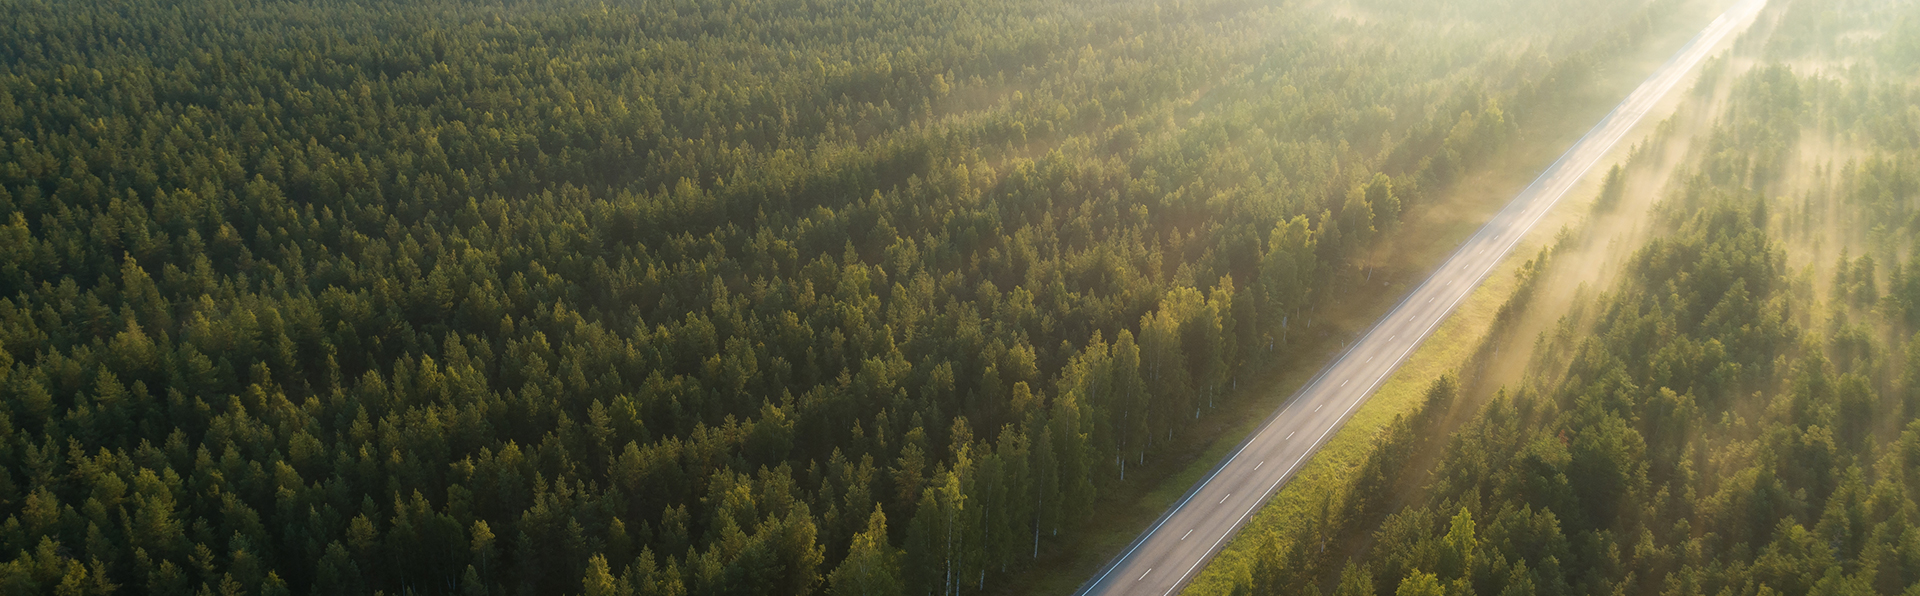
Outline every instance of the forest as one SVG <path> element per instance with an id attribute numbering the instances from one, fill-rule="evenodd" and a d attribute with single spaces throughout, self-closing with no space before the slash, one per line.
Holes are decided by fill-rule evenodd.
<path id="1" fill-rule="evenodd" d="M 956 594 L 991 591 L 1085 521 L 1100 497 L 1212 410 L 1249 370 L 1287 359 L 1334 288 L 1351 282 L 1408 209 L 1447 189 L 1612 56 L 1634 45 L 1676 2 L 1387 0 L 1324 3 L 1198 0 L 1152 2 L 743 0 L 722 1 L 446 0 L 0 0 L 0 561 L 0 592 L 8 594 Z M 1829 117 L 1871 130 L 1908 88 L 1834 83 Z M 1885 355 L 1870 335 L 1829 375 L 1834 391 L 1872 390 Z M 1765 372 L 1790 326 L 1782 319 L 1715 357 Z M 1779 306 L 1778 262 L 1745 263 L 1747 309 Z M 1885 173 L 1893 197 L 1911 186 L 1911 152 L 1858 170 Z M 1862 254 L 1861 303 L 1879 304 L 1872 258 Z M 1761 372 L 1714 380 L 1727 393 Z M 1779 507 L 1825 507 L 1824 492 Z M 1896 246 L 1912 227 L 1880 235 Z"/>
<path id="2" fill-rule="evenodd" d="M 1617 283 L 1579 303 L 1534 345 L 1525 381 L 1498 390 L 1449 434 L 1440 423 L 1451 404 L 1468 402 L 1455 376 L 1436 381 L 1425 407 L 1381 438 L 1354 485 L 1325 504 L 1322 518 L 1266 546 L 1240 593 L 1373 595 L 1424 596 L 1479 594 L 1847 595 L 1920 593 L 1920 295 L 1920 83 L 1915 83 L 1920 12 L 1911 3 L 1793 0 L 1771 4 L 1751 32 L 1705 74 L 1689 102 L 1724 100 L 1649 215 L 1657 236 L 1632 252 Z M 1423 486 L 1396 509 L 1384 495 L 1396 475 L 1424 474 Z M 1430 470 L 1417 467 L 1422 449 L 1437 452 Z M 1620 193 L 1616 169 L 1606 192 Z"/>

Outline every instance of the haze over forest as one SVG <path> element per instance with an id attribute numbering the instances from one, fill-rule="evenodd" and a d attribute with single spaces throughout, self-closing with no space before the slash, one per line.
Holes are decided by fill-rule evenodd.
<path id="1" fill-rule="evenodd" d="M 1499 206 L 1467 198 L 1491 180 L 1537 176 L 1545 138 L 1593 125 L 1584 106 L 1607 76 L 1637 79 L 1726 0 L 879 0 L 309 0 L 0 0 L 0 594 L 619 594 L 1048 594 L 1080 587 L 1241 438 L 1242 421 L 1267 417 Z M 1495 291 L 1506 304 L 1471 363 L 1425 378 L 1413 412 L 1340 452 L 1340 481 L 1303 485 L 1320 513 L 1253 523 L 1188 591 L 1248 594 L 1920 594 L 1920 120 L 1920 6 L 1908 0 L 1774 0 L 1663 107 L 1563 210 L 1582 214 Z M 1579 266 L 1582 245 L 1619 253 Z"/>
<path id="2" fill-rule="evenodd" d="M 1920 592 L 1920 556 L 1914 495 L 1920 493 L 1920 262 L 1920 177 L 1920 78 L 1917 13 L 1912 3 L 1790 3 L 1770 5 L 1744 37 L 1707 67 L 1673 116 L 1605 177 L 1588 219 L 1524 266 L 1515 300 L 1524 303 L 1562 254 L 1620 231 L 1596 226 L 1635 187 L 1653 189 L 1645 240 L 1623 248 L 1612 281 L 1578 290 L 1555 323 L 1533 338 L 1522 381 L 1501 387 L 1449 375 L 1435 380 L 1416 416 L 1397 422 L 1367 457 L 1353 483 L 1327 495 L 1322 515 L 1266 542 L 1240 590 L 1252 594 L 1911 594 Z"/>

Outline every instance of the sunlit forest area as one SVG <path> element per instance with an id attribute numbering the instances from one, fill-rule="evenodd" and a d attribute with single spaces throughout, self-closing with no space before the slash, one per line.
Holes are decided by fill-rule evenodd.
<path id="1" fill-rule="evenodd" d="M 1633 252 L 1618 283 L 1592 292 L 1534 344 L 1526 381 L 1504 388 L 1449 436 L 1434 435 L 1449 405 L 1463 401 L 1458 378 L 1435 382 L 1423 413 L 1402 421 L 1381 440 L 1357 483 L 1326 503 L 1319 521 L 1269 545 L 1241 593 L 1429 596 L 1471 594 L 1847 595 L 1920 593 L 1920 293 L 1920 43 L 1920 9 L 1910 2 L 1792 0 L 1773 3 L 1730 54 L 1709 65 L 1688 102 L 1720 105 L 1650 215 L 1658 236 Z M 1430 474 L 1409 505 L 1395 510 L 1383 494 L 1397 475 Z M 1439 450 L 1431 471 L 1415 468 L 1416 452 Z M 1617 168 L 1602 192 L 1622 193 Z"/>
<path id="2" fill-rule="evenodd" d="M 1514 138 L 1521 126 L 1645 33 L 1674 1 L 0 0 L 0 592 L 8 594 L 954 594 L 1001 590 L 1007 578 L 1087 521 L 1103 493 L 1212 411 L 1247 371 L 1291 357 L 1333 289 L 1363 278 L 1379 238 Z M 1552 552 L 1567 578 L 1535 585 L 1598 586 L 1643 559 L 1728 583 L 1737 572 L 1685 553 L 1750 544 L 1782 556 L 1904 560 L 1905 445 L 1920 442 L 1865 406 L 1909 403 L 1880 328 L 1913 315 L 1920 275 L 1904 277 L 1891 253 L 1914 231 L 1892 223 L 1817 324 L 1862 330 L 1829 346 L 1801 343 L 1813 311 L 1740 186 L 1747 163 L 1774 164 L 1746 138 L 1822 127 L 1889 135 L 1871 138 L 1886 157 L 1835 173 L 1836 196 L 1908 215 L 1915 89 L 1887 68 L 1812 80 L 1785 70 L 1739 79 L 1768 118 L 1729 121 L 1726 166 L 1671 210 L 1684 233 L 1670 248 L 1648 249 L 1646 287 L 1678 289 L 1622 294 L 1620 331 L 1596 346 L 1564 384 L 1583 394 L 1686 378 L 1658 408 L 1743 413 L 1699 420 L 1703 442 L 1640 434 L 1643 400 L 1514 398 L 1486 440 L 1535 450 L 1460 444 L 1462 467 L 1482 452 L 1605 467 L 1586 454 L 1684 450 L 1686 467 L 1603 469 L 1631 481 L 1607 504 L 1559 510 L 1559 501 L 1514 514 L 1491 498 L 1468 502 L 1483 520 L 1509 518 L 1541 528 L 1526 570 Z M 1489 553 L 1428 565 L 1414 554 L 1373 564 L 1375 583 L 1432 572 L 1449 586 L 1498 587 L 1513 573 Z M 1763 520 L 1711 543 L 1673 518 L 1717 520 L 1672 494 L 1728 494 L 1719 510 Z M 1463 501 L 1454 492 L 1392 524 L 1411 546 Z M 1806 397 L 1740 410 L 1750 392 L 1793 379 Z M 1613 434 L 1577 433 L 1571 457 L 1546 428 L 1593 421 Z M 1651 370 L 1611 365 L 1607 353 L 1673 353 Z M 1862 43 L 1915 65 L 1914 35 Z M 1816 531 L 1771 520 L 1804 512 L 1839 511 Z M 1547 506 L 1576 522 L 1551 543 Z M 1737 263 L 1696 266 L 1701 251 L 1739 253 Z M 1714 295 L 1741 297 L 1716 316 L 1701 310 Z M 1709 458 L 1727 445 L 1773 457 Z M 1820 550 L 1840 527 L 1852 550 Z"/>

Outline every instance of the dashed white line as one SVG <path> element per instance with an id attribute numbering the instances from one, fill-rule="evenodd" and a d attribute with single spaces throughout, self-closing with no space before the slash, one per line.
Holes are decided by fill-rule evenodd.
<path id="1" fill-rule="evenodd" d="M 1136 581 L 1137 582 L 1142 580 L 1153 570 L 1150 568 L 1139 577 Z"/>
<path id="2" fill-rule="evenodd" d="M 1229 494 L 1222 498 L 1220 502 L 1217 504 L 1222 504 L 1233 495 L 1230 492 Z"/>
<path id="3" fill-rule="evenodd" d="M 1262 461 L 1258 463 L 1254 469 L 1254 471 L 1257 471 L 1260 467 L 1264 465 L 1264 461 Z"/>
<path id="4" fill-rule="evenodd" d="M 1194 531 L 1191 528 L 1189 531 L 1184 534 L 1180 540 L 1183 541 Z"/>
<path id="5" fill-rule="evenodd" d="M 1295 432 L 1290 432 L 1288 436 L 1283 440 L 1289 440 L 1294 436 Z"/>
<path id="6" fill-rule="evenodd" d="M 1324 404 L 1320 404 L 1322 405 L 1316 407 L 1314 411 L 1316 412 L 1320 411 L 1323 406 L 1324 408 Z"/>
<path id="7" fill-rule="evenodd" d="M 1346 380 L 1343 380 L 1343 382 L 1341 386 L 1342 387 L 1346 386 L 1350 381 L 1350 379 Z"/>
<path id="8" fill-rule="evenodd" d="M 1375 357 L 1369 357 L 1366 363 L 1370 363 L 1374 358 Z"/>

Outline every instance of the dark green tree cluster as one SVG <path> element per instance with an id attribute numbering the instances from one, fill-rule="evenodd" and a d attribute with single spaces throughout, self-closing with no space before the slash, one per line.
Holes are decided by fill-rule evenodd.
<path id="1" fill-rule="evenodd" d="M 978 592 L 1033 558 L 1112 486 L 1211 407 L 1248 363 L 1281 356 L 1324 289 L 1352 274 L 1377 231 L 1510 137 L 1524 116 L 1577 82 L 1568 69 L 1630 46 L 1662 3 L 1520 1 L 1563 25 L 1548 29 L 1515 17 L 1353 18 L 1320 8 L 1229 0 L 1082 5 L 1024 0 L 897 2 L 272 1 L 0 0 L 0 554 L 0 593 L 45 593 L 873 594 Z"/>
<path id="2" fill-rule="evenodd" d="M 1920 322 L 1910 318 L 1920 290 L 1915 284 L 1913 168 L 1920 125 L 1920 85 L 1884 73 L 1905 71 L 1907 63 L 1858 63 L 1841 76 L 1798 74 L 1783 65 L 1759 66 L 1732 82 L 1732 100 L 1654 216 L 1664 233 L 1635 252 L 1614 291 L 1542 338 L 1532 366 L 1543 375 L 1493 399 L 1450 437 L 1419 501 L 1384 518 L 1365 540 L 1338 541 L 1346 516 L 1334 516 L 1268 548 L 1248 587 L 1253 594 L 1298 594 L 1302 585 L 1343 595 L 1589 594 L 1914 594 L 1920 585 L 1920 362 Z M 1844 251 L 1818 287 L 1791 267 L 1819 229 L 1853 241 L 1857 257 Z M 1803 133 L 1858 147 L 1866 158 L 1836 169 L 1820 159 L 1798 160 Z M 1786 23 L 1820 2 L 1793 2 L 1761 17 L 1791 34 L 1803 25 Z M 1403 462 L 1390 437 L 1370 461 Z M 1315 545 L 1360 545 L 1350 552 L 1316 553 Z M 1791 177 L 1808 189 L 1804 196 L 1782 192 Z M 1848 50 L 1864 56 L 1884 55 L 1869 44 Z M 1329 511 L 1355 510 L 1332 501 Z"/>

